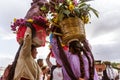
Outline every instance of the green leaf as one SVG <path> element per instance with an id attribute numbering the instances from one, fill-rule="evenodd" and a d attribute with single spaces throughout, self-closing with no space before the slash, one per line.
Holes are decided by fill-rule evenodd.
<path id="1" fill-rule="evenodd" d="M 98 12 L 98 11 L 91 7 L 88 8 L 97 16 L 95 17 L 99 17 Z"/>
<path id="2" fill-rule="evenodd" d="M 62 11 L 60 11 L 60 13 L 58 15 L 58 20 L 61 21 L 63 20 L 64 16 L 64 15 Z"/>
<path id="3" fill-rule="evenodd" d="M 43 5 L 40 9 L 44 11 L 45 9 L 46 11 L 46 7 L 44 6 Z"/>
<path id="4" fill-rule="evenodd" d="M 63 13 L 67 15 L 68 17 L 70 13 L 70 11 L 69 10 L 63 10 Z"/>
<path id="5" fill-rule="evenodd" d="M 74 9 L 75 14 L 79 17 L 80 17 L 80 13 L 79 9 Z"/>
<path id="6" fill-rule="evenodd" d="M 77 6 L 80 8 L 87 5 L 86 3 L 82 2 Z"/>

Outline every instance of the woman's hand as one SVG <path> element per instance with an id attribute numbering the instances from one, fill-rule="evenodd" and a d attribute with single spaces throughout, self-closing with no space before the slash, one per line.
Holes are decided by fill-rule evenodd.
<path id="1" fill-rule="evenodd" d="M 77 80 L 86 80 L 84 78 L 80 78 Z"/>
<path id="2" fill-rule="evenodd" d="M 31 33 L 32 32 L 31 28 L 27 27 L 26 32 L 27 33 Z"/>

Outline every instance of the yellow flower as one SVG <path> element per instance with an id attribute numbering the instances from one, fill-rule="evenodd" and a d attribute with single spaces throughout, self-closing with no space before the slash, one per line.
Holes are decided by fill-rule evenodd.
<path id="1" fill-rule="evenodd" d="M 18 21 L 16 20 L 18 19 L 14 18 L 14 22 Z"/>
<path id="2" fill-rule="evenodd" d="M 86 25 L 89 21 L 89 17 L 87 16 L 82 16 L 82 20 Z"/>
<path id="3" fill-rule="evenodd" d="M 32 23 L 33 21 L 33 19 L 29 19 L 26 21 Z"/>
<path id="4" fill-rule="evenodd" d="M 53 18 L 53 22 L 56 23 L 58 22 L 58 18 Z"/>
<path id="5" fill-rule="evenodd" d="M 73 11 L 73 10 L 75 6 L 72 4 L 69 5 L 69 10 L 72 11 Z"/>

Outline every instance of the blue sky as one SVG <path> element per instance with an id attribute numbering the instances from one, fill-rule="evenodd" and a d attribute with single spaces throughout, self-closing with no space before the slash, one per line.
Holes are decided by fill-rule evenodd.
<path id="1" fill-rule="evenodd" d="M 120 22 L 120 9 L 119 11 L 120 4 L 119 0 L 93 0 L 95 1 L 91 1 L 91 5 L 96 9 L 99 11 L 99 18 L 97 18 L 93 15 L 92 14 L 91 20 L 91 24 L 85 25 L 87 38 L 92 47 L 92 51 L 95 58 L 95 59 L 100 60 L 107 60 L 120 62 L 120 48 L 119 50 L 120 42 L 120 26 L 119 28 Z M 1 0 L 0 3 L 0 66 L 7 65 L 7 64 L 12 62 L 12 60 L 14 57 L 19 45 L 18 44 L 16 41 L 16 36 L 14 35 L 10 29 L 10 25 L 13 20 L 13 18 L 25 18 L 23 17 L 27 14 L 26 13 L 30 7 L 30 4 L 32 0 L 10 0 L 8 3 L 8 0 Z M 39 53 L 37 58 L 44 58 L 44 60 L 46 56 L 49 51 L 48 49 L 48 45 L 46 45 L 46 47 L 38 49 Z"/>

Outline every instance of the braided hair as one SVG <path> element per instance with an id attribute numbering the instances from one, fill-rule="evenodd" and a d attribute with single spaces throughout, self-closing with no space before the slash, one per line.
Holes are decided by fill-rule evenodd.
<path id="1" fill-rule="evenodd" d="M 19 55 L 21 49 L 23 44 L 22 43 L 19 47 L 18 51 L 17 52 L 14 60 L 9 71 L 8 75 L 7 80 L 13 80 L 15 71 L 15 69 Z"/>
<path id="2" fill-rule="evenodd" d="M 82 52 L 81 54 L 82 50 L 82 47 L 79 42 L 80 41 L 73 41 L 69 43 L 69 48 L 72 53 L 77 55 L 79 57 L 80 65 L 81 70 L 80 68 L 81 76 L 79 77 L 84 78 L 85 77 L 85 73 L 84 64 L 82 56 Z"/>
<path id="3" fill-rule="evenodd" d="M 94 67 L 95 69 L 94 62 L 94 58 L 91 50 L 87 41 L 84 40 L 83 42 L 84 46 L 83 50 L 84 52 L 87 51 L 89 52 L 92 59 L 92 64 L 89 57 L 88 58 L 90 62 L 89 63 L 89 69 L 90 79 L 88 80 L 94 80 Z M 84 55 L 88 56 L 87 53 Z"/>
<path id="4" fill-rule="evenodd" d="M 79 77 L 84 78 L 85 76 L 85 72 L 84 65 L 85 65 L 83 61 L 83 59 L 81 53 L 82 51 L 83 53 L 86 57 L 88 59 L 89 67 L 89 80 L 94 80 L 94 59 L 90 49 L 88 46 L 88 45 L 85 41 L 84 44 L 86 45 L 82 46 L 82 44 L 78 41 L 73 41 L 69 43 L 69 49 L 72 49 L 72 53 L 73 53 L 77 54 L 79 58 L 80 64 L 81 70 L 80 68 L 81 76 Z M 87 52 L 91 52 L 90 53 L 91 58 L 89 57 Z M 92 57 L 92 62 L 91 60 Z"/>
<path id="5" fill-rule="evenodd" d="M 84 64 L 81 52 L 83 52 L 83 53 L 86 57 L 88 59 L 89 67 L 89 80 L 94 80 L 94 59 L 90 49 L 87 44 L 84 46 L 83 47 L 79 41 L 73 41 L 69 43 L 69 49 L 73 49 L 70 51 L 74 54 L 78 55 L 80 63 L 80 67 L 81 69 L 80 70 L 81 74 L 80 78 L 84 78 L 85 76 L 85 70 L 84 65 L 86 64 Z M 62 47 L 58 36 L 56 36 L 58 47 L 60 53 L 59 54 L 62 61 L 63 65 L 64 66 L 66 71 L 71 79 L 72 80 L 77 80 L 78 78 L 77 79 L 73 72 L 69 62 Z M 91 58 L 89 57 L 87 52 L 89 51 L 91 53 L 90 56 L 92 57 L 92 61 L 91 62 Z"/>
<path id="6" fill-rule="evenodd" d="M 58 46 L 60 58 L 61 58 L 63 65 L 64 66 L 67 73 L 71 79 L 72 80 L 77 80 L 77 79 L 74 74 L 71 67 L 66 55 L 65 54 L 65 53 L 61 45 L 59 38 L 59 36 L 56 36 Z"/>

